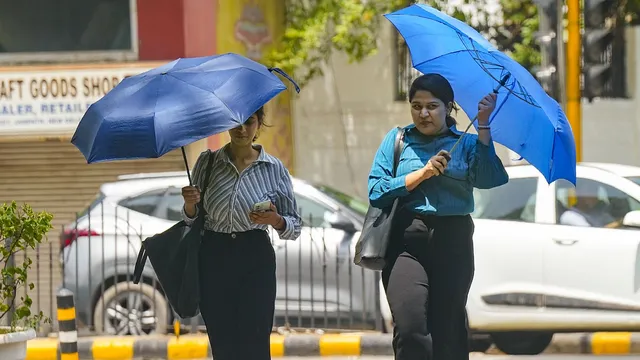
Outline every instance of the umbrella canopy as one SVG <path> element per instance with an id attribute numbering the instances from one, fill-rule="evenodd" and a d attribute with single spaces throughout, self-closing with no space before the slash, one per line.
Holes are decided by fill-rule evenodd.
<path id="1" fill-rule="evenodd" d="M 101 99 L 90 106 L 80 122 L 71 141 L 82 153 L 89 163 L 130 159 L 157 158 L 173 150 L 210 136 L 226 131 L 243 124 L 252 114 L 287 87 L 273 72 L 283 75 L 295 85 L 296 91 L 301 89 L 280 69 L 268 68 L 263 65 L 238 54 L 229 53 L 215 56 L 178 59 L 162 66 L 125 79 Z"/>
<path id="2" fill-rule="evenodd" d="M 429 6 L 420 4 L 410 6 L 385 16 L 396 28 L 405 40 L 411 54 L 413 66 L 422 73 L 439 73 L 449 81 L 454 89 L 456 101 L 470 118 L 476 115 L 479 100 L 497 88 L 498 94 L 498 103 L 491 119 L 491 131 L 493 139 L 519 154 L 542 173 L 548 182 L 564 179 L 576 184 L 576 156 L 575 143 L 570 125 L 559 104 L 545 92 L 533 76 L 518 63 L 498 50 L 472 27 Z M 499 84 L 501 79 L 507 80 L 503 87 Z"/>

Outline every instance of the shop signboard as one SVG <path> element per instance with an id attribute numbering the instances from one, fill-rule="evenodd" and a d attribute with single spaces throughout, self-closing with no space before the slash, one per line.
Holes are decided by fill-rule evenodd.
<path id="1" fill-rule="evenodd" d="M 56 136 L 71 136 L 88 107 L 102 97 L 127 77 L 149 70 L 154 66 L 138 64 L 118 64 L 70 67 L 9 67 L 0 69 L 0 136 L 33 136 L 37 137 Z"/>

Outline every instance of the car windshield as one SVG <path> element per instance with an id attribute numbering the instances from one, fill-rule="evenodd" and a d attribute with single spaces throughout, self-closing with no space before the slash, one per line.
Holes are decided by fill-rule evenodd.
<path id="1" fill-rule="evenodd" d="M 352 196 L 339 191 L 333 188 L 323 185 L 316 185 L 316 188 L 320 191 L 333 199 L 342 205 L 346 207 L 352 211 L 362 216 L 366 215 L 368 208 L 368 204 L 362 200 L 358 198 Z"/>
<path id="2" fill-rule="evenodd" d="M 640 176 L 636 176 L 634 177 L 630 177 L 626 178 L 634 182 L 639 185 L 640 185 Z"/>

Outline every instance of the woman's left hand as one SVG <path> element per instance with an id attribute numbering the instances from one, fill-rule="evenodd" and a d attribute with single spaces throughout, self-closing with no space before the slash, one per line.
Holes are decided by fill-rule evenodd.
<path id="1" fill-rule="evenodd" d="M 276 206 L 272 202 L 268 211 L 259 212 L 253 211 L 249 214 L 250 219 L 253 223 L 260 224 L 270 225 L 276 227 L 281 221 L 281 215 L 278 214 Z"/>
<path id="2" fill-rule="evenodd" d="M 478 104 L 478 113 L 477 117 L 479 125 L 483 125 L 484 126 L 488 125 L 489 117 L 492 112 L 495 108 L 497 98 L 497 94 L 493 93 L 490 93 L 481 100 Z"/>

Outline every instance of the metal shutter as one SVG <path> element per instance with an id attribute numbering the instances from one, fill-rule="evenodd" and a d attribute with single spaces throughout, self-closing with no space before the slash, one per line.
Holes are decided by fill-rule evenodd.
<path id="1" fill-rule="evenodd" d="M 100 185 L 106 182 L 114 181 L 119 175 L 143 172 L 178 171 L 185 169 L 180 150 L 174 151 L 158 159 L 113 162 L 107 163 L 87 164 L 80 152 L 67 141 L 32 141 L 30 142 L 12 142 L 0 143 L 0 204 L 14 200 L 19 203 L 28 203 L 37 211 L 45 210 L 53 214 L 54 229 L 48 234 L 48 243 L 42 244 L 38 250 L 29 254 L 33 262 L 30 279 L 36 286 L 30 295 L 33 299 L 33 311 L 41 311 L 53 320 L 55 316 L 55 293 L 61 283 L 61 273 L 59 261 L 59 247 L 58 240 L 62 225 L 67 224 L 74 219 L 76 213 L 84 209 L 96 194 Z"/>

